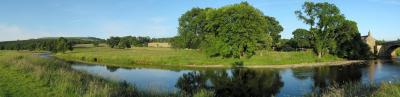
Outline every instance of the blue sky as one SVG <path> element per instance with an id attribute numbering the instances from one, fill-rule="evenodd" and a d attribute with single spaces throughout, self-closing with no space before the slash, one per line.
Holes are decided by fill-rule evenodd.
<path id="1" fill-rule="evenodd" d="M 55 37 L 90 36 L 102 38 L 107 38 L 110 36 L 124 36 L 128 35 L 158 37 L 171 37 L 177 35 L 178 19 L 184 12 L 194 7 L 219 7 L 230 4 L 242 2 L 241 0 L 0 0 L 0 41 L 46 37 Z M 394 40 L 400 38 L 400 0 L 325 0 L 313 2 L 328 2 L 336 4 L 340 8 L 342 12 L 348 19 L 357 21 L 360 33 L 364 36 L 370 30 L 377 39 Z M 294 13 L 295 10 L 299 10 L 304 2 L 303 0 L 249 0 L 248 2 L 262 11 L 266 15 L 275 17 L 285 29 L 281 34 L 284 38 L 292 38 L 291 32 L 297 28 L 308 28 L 305 24 L 298 20 Z"/>

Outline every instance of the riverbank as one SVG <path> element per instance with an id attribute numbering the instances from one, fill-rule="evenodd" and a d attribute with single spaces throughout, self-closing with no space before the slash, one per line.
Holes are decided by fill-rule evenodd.
<path id="1" fill-rule="evenodd" d="M 256 55 L 249 59 L 241 59 L 241 60 L 229 58 L 212 58 L 208 57 L 199 51 L 195 50 L 172 49 L 170 48 L 149 48 L 145 47 L 141 48 L 121 49 L 113 49 L 106 47 L 88 47 L 84 48 L 76 48 L 73 52 L 61 53 L 53 55 L 58 58 L 68 60 L 88 63 L 103 64 L 111 66 L 117 66 L 128 67 L 144 65 L 155 66 L 169 66 L 202 67 L 231 67 L 235 63 L 239 61 L 243 62 L 243 66 L 254 67 L 295 67 L 307 65 L 315 66 L 316 65 L 324 65 L 329 64 L 326 62 L 339 62 L 341 65 L 345 59 L 342 59 L 335 56 L 327 55 L 320 59 L 316 56 L 310 51 L 283 52 L 269 51 L 258 51 Z"/>
<path id="2" fill-rule="evenodd" d="M 359 63 L 366 62 L 366 60 L 346 60 L 342 61 L 326 62 L 313 63 L 309 63 L 295 64 L 277 65 L 251 65 L 239 66 L 237 67 L 254 68 L 294 68 L 305 67 L 309 67 L 326 66 L 332 66 L 345 65 L 349 65 Z M 184 66 L 193 67 L 201 67 L 206 68 L 208 67 L 213 68 L 217 68 L 228 67 L 224 65 L 186 65 Z"/>
<path id="3" fill-rule="evenodd" d="M 173 97 L 180 96 L 175 94 L 161 94 L 157 92 L 149 91 L 141 91 L 135 88 L 136 87 L 125 82 L 118 82 L 101 78 L 97 76 L 73 70 L 69 64 L 62 61 L 49 59 L 45 58 L 41 58 L 35 55 L 35 52 L 25 51 L 8 51 L 0 50 L 0 97 L 169 97 L 169 96 Z"/>

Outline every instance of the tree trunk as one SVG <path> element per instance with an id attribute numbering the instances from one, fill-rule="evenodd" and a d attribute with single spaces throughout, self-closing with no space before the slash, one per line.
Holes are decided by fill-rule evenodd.
<path id="1" fill-rule="evenodd" d="M 321 59 L 322 57 L 322 52 L 318 52 L 318 58 Z"/>

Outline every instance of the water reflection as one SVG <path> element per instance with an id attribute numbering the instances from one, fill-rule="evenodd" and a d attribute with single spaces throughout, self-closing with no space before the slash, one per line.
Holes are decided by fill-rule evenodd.
<path id="1" fill-rule="evenodd" d="M 272 96 L 278 93 L 284 84 L 280 76 L 278 71 L 274 70 L 258 70 L 242 68 L 237 68 L 227 71 L 223 70 L 213 71 L 196 71 L 187 73 L 182 75 L 178 80 L 176 87 L 183 91 L 187 93 L 192 94 L 201 89 L 206 89 L 214 91 L 216 96 L 219 97 L 267 97 Z"/>
<path id="2" fill-rule="evenodd" d="M 125 81 L 136 86 L 142 90 L 159 91 L 173 93 L 176 91 L 181 91 L 189 94 L 193 94 L 201 89 L 211 90 L 215 92 L 216 96 L 241 97 L 257 97 L 280 96 L 302 96 L 305 94 L 312 92 L 321 92 L 333 85 L 340 86 L 348 82 L 357 83 L 380 83 L 383 81 L 395 81 L 400 79 L 400 64 L 399 59 L 394 59 L 390 60 L 375 60 L 360 64 L 341 66 L 329 66 L 319 67 L 275 69 L 249 69 L 245 68 L 223 69 L 214 69 L 210 68 L 204 69 L 180 69 L 150 68 L 144 68 L 140 67 L 134 68 L 123 68 L 111 66 L 97 65 L 93 65 L 81 63 L 71 63 L 73 69 L 79 70 L 103 77 L 112 80 Z"/>
<path id="3" fill-rule="evenodd" d="M 111 66 L 106 66 L 107 70 L 111 72 L 114 72 L 120 68 L 121 67 Z"/>

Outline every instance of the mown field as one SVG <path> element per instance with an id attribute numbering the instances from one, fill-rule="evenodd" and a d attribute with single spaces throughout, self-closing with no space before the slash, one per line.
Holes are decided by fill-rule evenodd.
<path id="1" fill-rule="evenodd" d="M 98 77 L 87 74 L 83 72 L 79 72 L 71 69 L 69 65 L 60 61 L 41 58 L 37 56 L 32 52 L 24 51 L 0 51 L 0 97 L 166 97 L 170 96 L 172 97 L 181 96 L 185 97 L 185 95 L 177 94 L 160 94 L 155 92 L 149 91 L 142 91 L 138 90 L 133 86 L 124 82 L 118 82 L 102 79 Z"/>
<path id="2" fill-rule="evenodd" d="M 65 53 L 59 53 L 55 55 L 56 57 L 68 60 L 71 60 L 87 62 L 101 63 L 109 65 L 127 66 L 142 65 L 225 65 L 229 66 L 240 60 L 236 59 L 216 57 L 210 58 L 200 51 L 194 50 L 175 49 L 169 48 L 147 48 L 147 47 L 124 49 L 114 49 L 106 47 L 83 47 L 79 48 L 75 48 L 74 51 Z M 270 65 L 293 64 L 323 62 L 343 60 L 334 56 L 328 55 L 322 58 L 323 59 L 319 59 L 310 51 L 288 52 L 264 51 L 259 51 L 256 55 L 249 59 L 241 59 L 245 65 Z"/>

